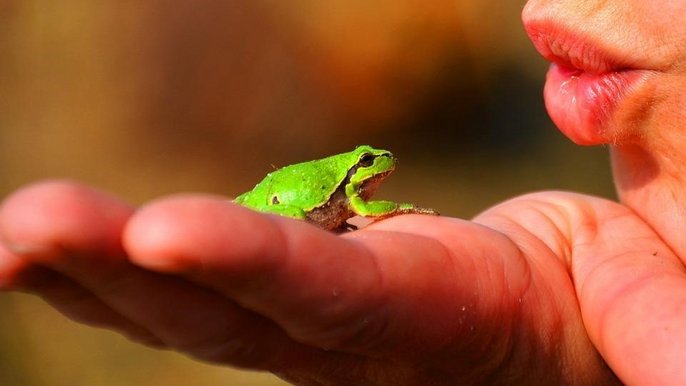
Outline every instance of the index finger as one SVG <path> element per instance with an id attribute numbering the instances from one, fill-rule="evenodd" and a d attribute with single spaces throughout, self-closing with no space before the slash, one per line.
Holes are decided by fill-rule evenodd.
<path id="1" fill-rule="evenodd" d="M 434 348 L 468 329 L 480 296 L 474 268 L 465 258 L 460 265 L 445 245 L 432 237 L 400 231 L 370 229 L 340 237 L 300 221 L 257 213 L 216 198 L 181 196 L 149 205 L 134 216 L 125 230 L 124 243 L 132 261 L 149 269 L 186 276 L 232 298 L 242 306 L 274 320 L 296 340 L 326 348 L 355 352 L 373 350 L 403 355 L 421 355 L 409 339 L 399 345 L 397 337 L 424 334 L 421 338 L 423 347 Z M 422 216 L 406 216 L 406 221 L 416 221 L 416 227 L 430 227 L 429 221 L 440 221 L 438 228 L 452 227 L 456 231 L 477 233 L 486 231 L 474 224 L 450 222 Z"/>

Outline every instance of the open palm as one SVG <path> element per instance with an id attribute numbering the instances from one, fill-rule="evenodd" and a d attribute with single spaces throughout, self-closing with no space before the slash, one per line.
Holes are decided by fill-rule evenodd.
<path id="1" fill-rule="evenodd" d="M 652 230 L 624 206 L 584 195 L 548 192 L 520 197 L 488 210 L 470 222 L 451 218 L 415 215 L 398 216 L 340 236 L 325 232 L 301 221 L 253 212 L 215 196 L 189 195 L 161 199 L 137 210 L 113 197 L 73 182 L 46 182 L 26 187 L 6 199 L 0 211 L 0 281 L 4 288 L 36 292 L 63 313 L 80 322 L 115 329 L 142 343 L 174 349 L 207 361 L 269 371 L 300 385 L 405 385 L 512 384 L 539 381 L 573 384 L 616 382 L 615 373 L 626 383 L 679 383 L 686 379 L 679 357 L 686 340 L 682 327 L 686 321 L 686 276 L 682 263 Z"/>

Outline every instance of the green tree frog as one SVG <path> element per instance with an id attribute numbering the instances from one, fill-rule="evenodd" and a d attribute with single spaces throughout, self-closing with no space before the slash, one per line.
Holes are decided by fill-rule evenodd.
<path id="1" fill-rule="evenodd" d="M 356 147 L 353 151 L 327 157 L 322 159 L 290 165 L 271 172 L 251 190 L 238 196 L 234 202 L 255 210 L 305 220 L 325 229 L 339 232 L 355 228 L 346 221 L 356 215 L 377 220 L 408 213 L 438 215 L 434 209 L 421 208 L 411 204 L 401 204 L 384 200 L 368 201 L 375 192 L 382 181 L 395 169 L 396 161 L 391 152 L 364 145 Z"/>

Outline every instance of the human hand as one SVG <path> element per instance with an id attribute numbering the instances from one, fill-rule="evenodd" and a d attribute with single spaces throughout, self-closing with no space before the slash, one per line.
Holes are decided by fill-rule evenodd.
<path id="1" fill-rule="evenodd" d="M 617 381 L 597 353 L 597 348 L 626 383 L 684 374 L 656 371 L 680 365 L 678 358 L 660 357 L 663 367 L 639 370 L 652 356 L 645 355 L 649 346 L 664 354 L 683 346 L 678 336 L 662 337 L 649 334 L 659 327 L 677 327 L 681 317 L 673 307 L 683 296 L 683 266 L 658 237 L 626 208 L 611 202 L 574 194 L 544 193 L 518 198 L 485 212 L 472 222 L 443 217 L 406 215 L 382 221 L 358 231 L 337 236 L 300 221 L 256 213 L 216 197 L 193 195 L 171 197 L 148 204 L 137 211 L 120 200 L 76 183 L 46 182 L 24 188 L 6 199 L 0 211 L 0 282 L 3 288 L 34 292 L 68 316 L 83 323 L 111 328 L 145 344 L 173 349 L 207 361 L 271 371 L 298 385 L 423 385 L 543 383 L 587 384 Z M 671 310 L 670 318 L 648 311 Z"/>

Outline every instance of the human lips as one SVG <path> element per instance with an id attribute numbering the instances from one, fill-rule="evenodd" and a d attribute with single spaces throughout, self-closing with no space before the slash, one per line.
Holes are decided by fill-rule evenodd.
<path id="1" fill-rule="evenodd" d="M 634 67 L 626 58 L 630 57 L 609 49 L 603 49 L 602 42 L 580 36 L 553 24 L 530 24 L 525 25 L 530 38 L 541 55 L 552 63 L 548 71 L 544 91 L 545 103 L 550 116 L 559 129 L 575 142 L 581 144 L 592 144 L 607 143 L 613 140 L 612 135 L 606 129 L 615 111 L 641 80 L 646 78 L 648 72 Z"/>

